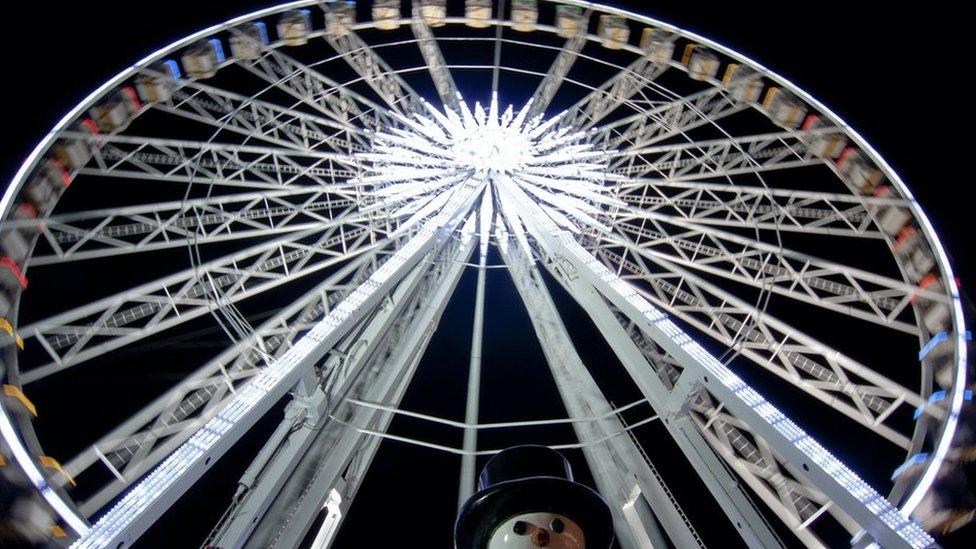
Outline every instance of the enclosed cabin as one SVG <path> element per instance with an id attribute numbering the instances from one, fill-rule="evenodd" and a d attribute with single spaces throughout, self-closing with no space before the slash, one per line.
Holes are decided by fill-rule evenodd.
<path id="1" fill-rule="evenodd" d="M 976 460 L 976 401 L 973 400 L 973 392 L 971 389 L 964 392 L 964 400 L 959 415 L 959 422 L 956 433 L 952 442 L 952 458 L 957 461 L 963 463 L 970 463 Z"/>
<path id="2" fill-rule="evenodd" d="M 260 58 L 264 49 L 269 43 L 269 39 L 266 24 L 260 21 L 242 24 L 232 29 L 229 41 L 232 55 L 239 60 L 252 61 Z"/>
<path id="3" fill-rule="evenodd" d="M 837 161 L 836 167 L 839 174 L 844 181 L 863 195 L 870 196 L 874 191 L 884 180 L 883 173 L 871 163 L 854 147 L 849 147 L 842 152 Z"/>
<path id="4" fill-rule="evenodd" d="M 298 46 L 305 45 L 308 41 L 309 35 L 312 30 L 312 25 L 310 11 L 306 9 L 292 10 L 283 13 L 277 24 L 277 32 L 279 39 L 283 41 L 286 46 Z"/>
<path id="5" fill-rule="evenodd" d="M 517 31 L 522 32 L 530 32 L 535 30 L 538 20 L 538 7 L 537 0 L 513 0 L 511 7 L 511 14 L 512 28 Z"/>
<path id="6" fill-rule="evenodd" d="M 914 283 L 918 283 L 933 270 L 936 264 L 936 259 L 923 237 L 918 233 L 915 227 L 910 226 L 902 229 L 893 245 L 893 250 L 908 279 Z"/>
<path id="7" fill-rule="evenodd" d="M 647 56 L 650 61 L 658 65 L 668 65 L 673 59 L 677 35 L 662 29 L 648 27 L 643 29 L 640 42 L 640 47 L 645 51 Z"/>
<path id="8" fill-rule="evenodd" d="M 969 480 L 963 468 L 953 461 L 945 461 L 939 469 L 930 488 L 914 511 L 913 516 L 920 520 L 922 526 L 926 531 L 945 534 L 955 531 L 973 520 L 974 515 L 973 510 L 974 502 L 973 497 L 968 488 Z M 922 474 L 920 469 L 916 475 Z"/>
<path id="9" fill-rule="evenodd" d="M 67 172 L 69 180 L 72 172 L 86 165 L 93 155 L 93 148 L 98 139 L 99 131 L 97 124 L 90 117 L 70 124 L 67 132 L 62 133 L 52 146 L 51 151 L 59 166 Z"/>
<path id="10" fill-rule="evenodd" d="M 124 129 L 133 117 L 141 108 L 141 103 L 135 89 L 131 87 L 125 87 L 110 94 L 89 110 L 89 115 L 96 124 L 101 132 L 110 133 Z"/>
<path id="11" fill-rule="evenodd" d="M 932 372 L 933 379 L 937 388 L 943 390 L 949 390 L 955 381 L 956 351 L 956 345 L 955 340 L 947 335 L 929 338 L 919 354 L 921 362 L 928 371 Z"/>
<path id="12" fill-rule="evenodd" d="M 430 27 L 439 27 L 445 25 L 447 11 L 446 6 L 446 0 L 420 0 L 419 5 L 419 12 L 425 23 Z"/>
<path id="13" fill-rule="evenodd" d="M 371 15 L 377 29 L 384 30 L 395 30 L 400 26 L 401 10 L 400 0 L 374 0 L 371 10 Z"/>
<path id="14" fill-rule="evenodd" d="M 341 0 L 328 5 L 330 6 L 325 13 L 325 27 L 327 35 L 332 36 L 346 36 L 351 30 L 356 21 L 355 3 L 342 1 Z"/>
<path id="15" fill-rule="evenodd" d="M 5 256 L 0 256 L 0 289 L 9 293 L 15 290 L 19 290 L 26 289 L 28 284 L 27 279 L 22 270 L 20 264 L 11 257 Z"/>
<path id="16" fill-rule="evenodd" d="M 801 127 L 802 133 L 801 139 L 811 153 L 821 158 L 828 159 L 835 159 L 843 152 L 848 142 L 847 136 L 842 131 L 821 131 L 828 126 L 817 114 L 811 114 L 806 117 Z"/>
<path id="17" fill-rule="evenodd" d="M 937 272 L 932 272 L 924 277 L 919 283 L 919 289 L 932 293 L 927 296 L 923 294 L 916 297 L 915 302 L 925 328 L 933 335 L 949 330 L 951 326 L 951 310 L 945 294 L 945 288 L 941 278 Z"/>
<path id="18" fill-rule="evenodd" d="M 762 105 L 770 119 L 778 126 L 789 129 L 799 128 L 807 115 L 807 105 L 791 92 L 774 86 L 769 88 L 763 101 Z"/>
<path id="19" fill-rule="evenodd" d="M 142 71 L 135 81 L 135 88 L 141 101 L 145 103 L 154 103 L 170 101 L 177 82 L 181 75 L 177 63 L 173 60 L 166 60 L 151 65 Z"/>
<path id="20" fill-rule="evenodd" d="M 709 49 L 697 44 L 687 44 L 684 50 L 682 58 L 682 63 L 687 67 L 689 76 L 694 80 L 703 81 L 707 81 L 713 79 L 717 74 L 719 69 L 720 63 L 718 56 Z"/>
<path id="21" fill-rule="evenodd" d="M 224 55 L 221 43 L 217 37 L 197 43 L 185 50 L 181 58 L 183 67 L 188 76 L 199 79 L 206 79 L 214 77 L 224 61 Z"/>
<path id="22" fill-rule="evenodd" d="M 722 80 L 723 85 L 729 92 L 732 97 L 738 101 L 745 103 L 752 103 L 756 102 L 760 99 L 764 85 L 763 79 L 759 73 L 750 67 L 731 62 L 727 67 Z"/>
<path id="23" fill-rule="evenodd" d="M 29 236 L 32 236 L 19 229 L 5 229 L 0 234 L 0 251 L 3 257 L 8 257 L 18 264 L 22 264 L 29 254 L 30 246 Z"/>
<path id="24" fill-rule="evenodd" d="M 619 49 L 628 43 L 630 36 L 630 29 L 625 18 L 617 15 L 604 14 L 600 16 L 598 24 L 598 34 L 602 40 L 602 45 L 609 49 Z"/>
<path id="25" fill-rule="evenodd" d="M 556 26 L 559 37 L 570 38 L 586 33 L 587 29 L 583 14 L 582 8 L 577 6 L 565 5 L 558 5 L 556 8 Z"/>
<path id="26" fill-rule="evenodd" d="M 912 214 L 905 204 L 890 186 L 882 184 L 874 190 L 873 195 L 876 200 L 868 206 L 868 211 L 872 213 L 883 232 L 892 237 L 898 236 L 901 232 L 912 221 Z"/>
<path id="27" fill-rule="evenodd" d="M 1 524 L 4 526 L 5 537 L 15 540 L 21 540 L 10 546 L 36 547 L 68 545 L 51 539 L 54 532 L 59 532 L 63 535 L 63 530 L 54 519 L 47 505 L 36 491 L 32 489 L 30 483 L 26 478 L 20 484 L 6 484 L 2 486 L 4 496 L 9 496 L 9 500 L 5 497 L 3 502 L 4 506 L 0 509 L 3 513 Z M 13 466 L 5 469 L 14 469 Z"/>
<path id="28" fill-rule="evenodd" d="M 53 159 L 46 159 L 38 168 L 34 175 L 23 188 L 22 197 L 28 203 L 41 215 L 45 215 L 52 210 L 62 190 L 70 184 L 70 176 L 61 164 Z"/>
<path id="29" fill-rule="evenodd" d="M 490 25 L 490 21 L 492 17 L 492 4 L 491 0 L 465 0 L 465 10 L 466 24 L 471 27 L 476 28 L 486 28 Z"/>

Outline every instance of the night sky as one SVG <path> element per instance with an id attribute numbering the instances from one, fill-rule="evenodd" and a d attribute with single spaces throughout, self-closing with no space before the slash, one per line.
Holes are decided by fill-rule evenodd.
<path id="1" fill-rule="evenodd" d="M 909 11 L 890 3 L 883 10 L 859 12 L 842 3 L 798 4 L 767 2 L 630 2 L 607 2 L 646 13 L 718 41 L 753 58 L 790 79 L 837 112 L 879 150 L 913 190 L 949 251 L 964 290 L 976 281 L 971 239 L 973 185 L 969 159 L 970 92 L 963 82 L 971 72 L 972 45 L 963 46 L 963 17 L 946 2 L 927 2 Z M 257 1 L 127 3 L 112 1 L 45 6 L 22 3 L 9 7 L 2 39 L 5 48 L 6 122 L 0 149 L 0 179 L 8 179 L 47 129 L 93 88 L 145 54 L 205 26 L 269 5 Z M 459 457 L 399 444 L 384 443 L 334 545 L 339 548 L 396 546 L 449 547 L 456 500 Z M 565 415 L 527 315 L 505 270 L 489 271 L 480 421 L 561 417 Z M 459 420 L 463 419 L 476 273 L 469 269 L 463 276 L 401 407 Z M 226 508 L 238 477 L 279 417 L 274 411 L 141 539 L 140 547 L 198 546 Z M 730 546 L 740 541 L 662 428 L 652 423 L 636 433 L 709 546 Z M 549 288 L 585 363 L 615 367 L 593 368 L 600 384 L 617 406 L 640 398 L 582 312 L 551 278 Z M 76 378 L 84 394 L 128 401 L 153 392 L 156 383 L 171 382 L 176 369 L 163 365 L 123 373 L 118 380 Z M 877 487 L 887 480 L 891 467 L 875 463 L 871 444 L 854 433 L 836 435 L 832 448 Z M 572 429 L 562 426 L 516 433 L 481 435 L 480 448 L 496 448 L 518 443 L 574 443 Z M 398 417 L 390 431 L 460 447 L 461 432 Z M 792 409 L 812 432 L 830 431 L 831 418 L 799 399 Z M 80 398 L 62 387 L 45 400 L 57 417 L 70 418 Z M 78 272 L 66 273 L 77 284 L 98 283 L 98 267 L 78 267 Z M 566 452 L 581 482 L 592 482 L 579 451 Z M 871 332 L 844 336 L 863 342 L 866 355 L 884 346 Z M 480 100 L 478 83 L 455 75 L 466 97 Z M 775 384 L 760 375 L 754 381 L 775 399 Z M 56 438 L 59 429 L 76 430 L 71 425 L 44 426 Z M 962 545 L 965 532 L 946 541 L 949 546 Z M 89 417 L 75 414 L 74 421 L 87 422 Z M 525 61 L 548 66 L 548 59 Z M 494 251 L 488 263 L 501 263 Z"/>

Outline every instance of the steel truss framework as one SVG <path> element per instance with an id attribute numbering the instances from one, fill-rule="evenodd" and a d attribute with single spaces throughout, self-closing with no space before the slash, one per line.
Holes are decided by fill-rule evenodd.
<path id="1" fill-rule="evenodd" d="M 285 416 L 241 478 L 236 496 L 206 542 L 218 546 L 293 547 L 312 537 L 317 548 L 330 545 L 384 439 L 461 455 L 460 503 L 474 491 L 475 457 L 498 451 L 478 446 L 478 430 L 569 423 L 578 439 L 559 447 L 580 448 L 611 511 L 622 547 L 704 546 L 702 535 L 647 455 L 634 428 L 659 420 L 748 547 L 784 545 L 767 517 L 779 519 L 806 546 L 823 546 L 825 532 L 846 531 L 857 546 L 928 547 L 934 541 L 914 519 L 931 528 L 938 477 L 951 467 L 966 381 L 966 331 L 951 267 L 928 221 L 902 182 L 868 144 L 823 105 L 778 75 L 727 48 L 645 16 L 576 0 L 553 21 L 527 23 L 512 11 L 536 5 L 522 2 L 487 19 L 437 16 L 438 1 L 416 1 L 401 15 L 374 9 L 366 22 L 344 3 L 303 0 L 257 12 L 202 31 L 149 56 L 104 85 L 61 121 L 26 162 L 3 197 L 2 253 L 11 273 L 66 269 L 83 262 L 125 263 L 186 248 L 191 258 L 149 282 L 123 278 L 112 289 L 41 318 L 30 315 L 32 294 L 14 277 L 0 289 L 12 343 L 4 346 L 0 376 L 27 393 L 71 369 L 96 367 L 115 352 L 137 351 L 161 333 L 181 334 L 211 315 L 228 338 L 224 349 L 54 469 L 38 465 L 42 449 L 29 418 L 5 401 L 0 420 L 5 445 L 43 509 L 76 547 L 129 546 L 279 401 L 286 397 Z M 496 249 L 530 318 L 569 419 L 478 422 L 486 278 L 491 249 Z M 454 290 L 467 267 L 478 271 L 465 421 L 398 408 Z M 888 500 L 802 429 L 804 419 L 772 404 L 806 394 L 847 429 L 872 434 L 913 470 L 897 475 Z M 542 272 L 561 284 L 607 343 L 644 399 L 615 409 L 578 353 Z M 923 349 L 911 379 L 803 323 L 804 311 L 878 330 Z M 495 39 L 470 39 L 493 49 L 494 65 L 451 64 L 443 53 L 439 26 L 495 26 Z M 396 414 L 463 429 L 463 447 L 449 447 L 388 432 Z M 500 91 L 474 104 L 457 92 L 460 69 L 490 72 Z M 503 108 L 506 73 L 536 76 L 540 81 L 522 106 Z M 93 195 L 109 183 L 143 189 L 126 201 L 58 202 L 63 192 Z M 684 59 L 660 55 L 658 42 L 613 34 L 622 25 L 636 37 L 645 26 L 672 33 L 665 43 L 686 49 Z M 547 73 L 526 71 L 502 53 L 511 49 L 552 58 Z M 748 383 L 757 368 L 780 379 L 784 395 L 762 395 Z M 195 127 L 195 137 L 159 136 L 152 130 L 173 119 Z M 258 318 L 244 306 L 291 291 L 287 302 Z M 408 24 L 414 38 L 384 44 L 381 30 Z M 885 260 L 863 263 L 843 250 L 868 245 Z M 401 66 L 395 49 L 416 47 L 423 66 Z M 725 77 L 695 60 L 707 48 L 728 71 Z M 532 41 L 541 34 L 559 34 L 565 42 L 559 49 Z M 414 90 L 429 75 L 440 105 Z M 669 80 L 691 76 L 694 90 L 675 94 Z M 607 61 L 600 46 L 624 51 L 627 63 Z M 593 66 L 614 74 L 600 83 L 586 77 Z M 742 83 L 759 82 L 766 95 L 744 95 Z M 648 412 L 636 425 L 623 420 L 627 410 Z M 582 99 L 559 102 L 569 87 L 584 91 Z M 323 57 L 310 64 L 299 45 Z M 718 360 L 698 337 L 726 353 Z M 213 72 L 235 76 L 209 82 Z"/>

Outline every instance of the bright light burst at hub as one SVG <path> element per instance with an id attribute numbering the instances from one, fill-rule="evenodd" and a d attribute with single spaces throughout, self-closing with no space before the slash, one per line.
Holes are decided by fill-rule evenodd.
<path id="1" fill-rule="evenodd" d="M 395 217 L 435 206 L 445 199 L 454 186 L 471 178 L 488 178 L 491 186 L 517 185 L 535 198 L 553 220 L 563 228 L 577 232 L 584 226 L 605 230 L 610 229 L 599 220 L 607 208 L 626 207 L 625 203 L 613 197 L 613 183 L 618 179 L 607 172 L 607 153 L 595 149 L 585 133 L 560 124 L 563 113 L 544 120 L 543 116 L 527 119 L 532 100 L 516 113 L 511 104 L 501 113 L 497 97 L 494 93 L 487 110 L 477 101 L 472 109 L 459 94 L 459 113 L 449 108 L 442 112 L 424 101 L 426 115 L 396 116 L 404 126 L 375 134 L 372 151 L 357 155 L 366 165 L 365 175 L 353 181 L 365 187 L 362 207 L 364 211 L 387 210 Z M 492 193 L 493 200 L 500 200 L 496 193 Z M 507 211 L 503 201 L 501 211 Z"/>

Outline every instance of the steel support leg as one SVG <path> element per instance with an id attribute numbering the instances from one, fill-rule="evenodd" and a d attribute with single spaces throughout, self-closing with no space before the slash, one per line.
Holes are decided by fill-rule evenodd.
<path id="1" fill-rule="evenodd" d="M 511 246 L 499 237 L 499 247 L 528 312 L 551 369 L 563 402 L 572 418 L 607 417 L 603 421 L 573 423 L 579 442 L 606 440 L 604 444 L 583 447 L 583 451 L 600 492 L 610 503 L 614 516 L 618 542 L 625 548 L 668 547 L 665 535 L 677 547 L 702 546 L 701 540 L 657 473 L 631 437 L 624 435 L 612 436 L 626 429 L 620 419 L 610 414 L 612 408 L 577 353 L 538 269 L 527 260 L 518 246 Z"/>

